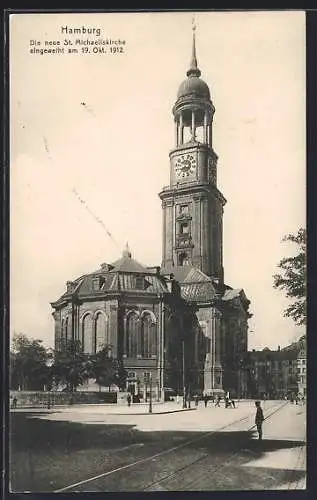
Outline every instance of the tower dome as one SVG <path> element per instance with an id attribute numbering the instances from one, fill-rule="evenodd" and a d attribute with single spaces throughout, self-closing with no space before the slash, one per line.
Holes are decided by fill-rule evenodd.
<path id="1" fill-rule="evenodd" d="M 190 96 L 206 99 L 210 99 L 210 91 L 208 85 L 202 80 L 196 76 L 190 76 L 185 80 L 183 81 L 179 87 L 177 97 L 178 99 L 183 97 Z"/>

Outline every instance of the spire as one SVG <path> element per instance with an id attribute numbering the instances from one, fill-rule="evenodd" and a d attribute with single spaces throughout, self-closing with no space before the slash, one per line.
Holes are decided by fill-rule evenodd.
<path id="1" fill-rule="evenodd" d="M 196 41 L 195 34 L 196 28 L 195 19 L 193 15 L 192 24 L 193 35 L 192 54 L 190 68 L 187 72 L 187 77 L 193 76 L 200 77 L 201 73 L 201 72 L 198 67 L 197 63 L 196 50 Z"/>
<path id="2" fill-rule="evenodd" d="M 131 258 L 131 253 L 129 247 L 128 242 L 127 242 L 122 254 L 123 257 L 126 257 Z"/>

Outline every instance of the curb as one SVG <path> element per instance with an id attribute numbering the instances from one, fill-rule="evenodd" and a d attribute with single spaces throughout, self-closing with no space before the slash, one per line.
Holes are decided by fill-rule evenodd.
<path id="1" fill-rule="evenodd" d="M 195 408 L 183 408 L 185 409 L 169 410 L 158 412 L 153 411 L 152 413 L 147 412 L 145 413 L 109 413 L 109 415 L 128 415 L 126 416 L 133 415 L 156 415 L 174 413 L 179 412 L 192 411 L 197 409 Z"/>
<path id="2" fill-rule="evenodd" d="M 195 408 L 184 408 L 180 409 L 172 410 L 156 411 L 152 411 L 152 413 L 146 412 L 108 412 L 110 413 L 105 412 L 104 415 L 125 416 L 140 416 L 155 415 L 175 413 L 179 412 L 194 411 L 197 409 Z M 62 413 L 62 407 L 58 407 L 60 408 L 55 407 L 50 409 L 44 408 L 36 408 L 28 407 L 30 408 L 24 407 L 26 408 L 20 408 L 18 412 L 12 411 L 12 413 L 37 413 L 42 412 L 47 414 L 56 413 Z"/>

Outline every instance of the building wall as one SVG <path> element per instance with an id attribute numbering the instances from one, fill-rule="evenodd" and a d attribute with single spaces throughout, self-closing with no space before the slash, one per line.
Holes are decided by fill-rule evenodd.
<path id="1" fill-rule="evenodd" d="M 281 399 L 288 395 L 297 393 L 297 378 L 298 374 L 297 359 L 297 353 L 293 351 L 286 351 L 282 350 L 273 351 L 269 350 L 255 351 L 249 352 L 249 372 L 250 376 L 248 380 L 248 392 L 250 396 L 259 397 L 265 397 L 275 399 Z"/>

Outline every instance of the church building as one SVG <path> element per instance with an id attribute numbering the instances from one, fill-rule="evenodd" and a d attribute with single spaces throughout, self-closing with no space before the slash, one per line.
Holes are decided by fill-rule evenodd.
<path id="1" fill-rule="evenodd" d="M 249 311 L 250 302 L 242 289 L 233 289 L 225 283 L 223 261 L 223 214 L 226 201 L 217 186 L 217 155 L 213 148 L 212 126 L 215 109 L 208 86 L 202 79 L 197 62 L 194 30 L 191 62 L 185 80 L 180 84 L 173 112 L 175 127 L 175 144 L 170 153 L 170 182 L 159 194 L 162 203 L 163 233 L 162 264 L 155 268 L 146 267 L 134 260 L 127 245 L 121 258 L 114 263 L 101 265 L 100 269 L 68 282 L 66 292 L 52 304 L 55 323 L 55 347 L 60 350 L 69 337 L 80 340 L 83 352 L 93 354 L 105 345 L 110 345 L 114 356 L 122 361 L 128 373 L 127 390 L 143 395 L 150 380 L 158 399 L 164 398 L 164 388 L 171 388 L 177 392 L 219 394 L 229 390 L 233 396 L 241 397 L 248 391 L 244 364 L 246 359 Z"/>

